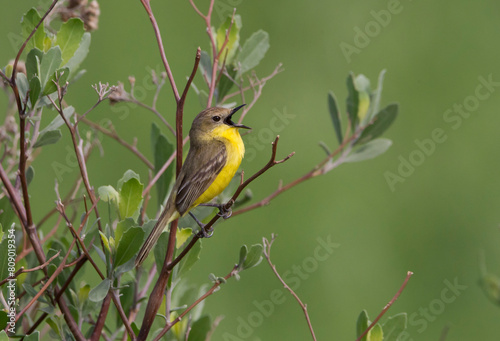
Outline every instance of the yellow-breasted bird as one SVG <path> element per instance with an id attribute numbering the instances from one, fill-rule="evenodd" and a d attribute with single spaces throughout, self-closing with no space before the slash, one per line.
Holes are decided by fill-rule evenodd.
<path id="1" fill-rule="evenodd" d="M 239 128 L 251 129 L 244 125 L 232 122 L 232 115 L 245 105 L 244 104 L 233 109 L 217 107 L 209 108 L 198 114 L 193 121 L 189 134 L 190 140 L 190 149 L 165 206 L 156 224 L 138 254 L 135 264 L 139 266 L 144 261 L 164 230 L 165 226 L 174 220 L 185 215 L 193 208 L 201 204 L 209 202 L 223 191 L 228 185 L 238 169 L 244 155 L 245 150 L 243 142 L 239 133 Z"/>

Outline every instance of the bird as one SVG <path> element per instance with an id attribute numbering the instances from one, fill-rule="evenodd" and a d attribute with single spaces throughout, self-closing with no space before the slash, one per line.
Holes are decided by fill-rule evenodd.
<path id="1" fill-rule="evenodd" d="M 201 204 L 208 203 L 222 192 L 229 184 L 239 167 L 244 156 L 245 147 L 238 129 L 251 129 L 249 126 L 232 122 L 232 116 L 246 104 L 234 108 L 212 107 L 200 112 L 194 119 L 189 133 L 190 141 L 190 148 L 184 163 L 179 173 L 165 206 L 159 218 L 139 252 L 134 263 L 139 267 L 144 261 L 158 240 L 165 227 L 174 220 L 184 216 L 192 209 Z M 226 215 L 229 212 L 220 212 Z"/>

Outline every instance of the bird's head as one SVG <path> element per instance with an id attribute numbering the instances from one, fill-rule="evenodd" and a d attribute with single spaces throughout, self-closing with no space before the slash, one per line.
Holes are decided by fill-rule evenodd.
<path id="1" fill-rule="evenodd" d="M 244 104 L 232 109 L 219 107 L 208 108 L 204 110 L 196 116 L 191 127 L 190 136 L 191 139 L 195 138 L 206 139 L 222 136 L 227 132 L 231 130 L 235 130 L 240 128 L 251 129 L 251 128 L 245 125 L 236 123 L 232 121 L 232 116 L 246 104 Z"/>

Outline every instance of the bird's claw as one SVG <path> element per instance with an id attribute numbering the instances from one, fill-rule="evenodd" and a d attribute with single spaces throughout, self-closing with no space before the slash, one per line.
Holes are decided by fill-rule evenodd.
<path id="1" fill-rule="evenodd" d="M 211 226 L 208 230 L 205 230 L 205 227 L 201 227 L 201 228 L 197 235 L 198 235 L 199 238 L 208 238 L 212 237 L 212 236 L 214 232 L 214 230 Z"/>

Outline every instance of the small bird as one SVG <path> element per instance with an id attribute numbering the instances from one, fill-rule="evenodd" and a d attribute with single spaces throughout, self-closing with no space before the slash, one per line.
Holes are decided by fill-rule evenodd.
<path id="1" fill-rule="evenodd" d="M 209 202 L 223 191 L 231 181 L 240 165 L 245 152 L 245 148 L 239 132 L 239 128 L 250 129 L 247 125 L 233 123 L 231 118 L 244 104 L 232 109 L 217 107 L 205 109 L 194 118 L 189 134 L 190 140 L 190 148 L 187 156 L 168 199 L 165 207 L 153 229 L 139 252 L 135 262 L 137 267 L 142 264 L 159 238 L 166 225 L 176 219 L 184 216 L 192 209 L 197 206 Z"/>

